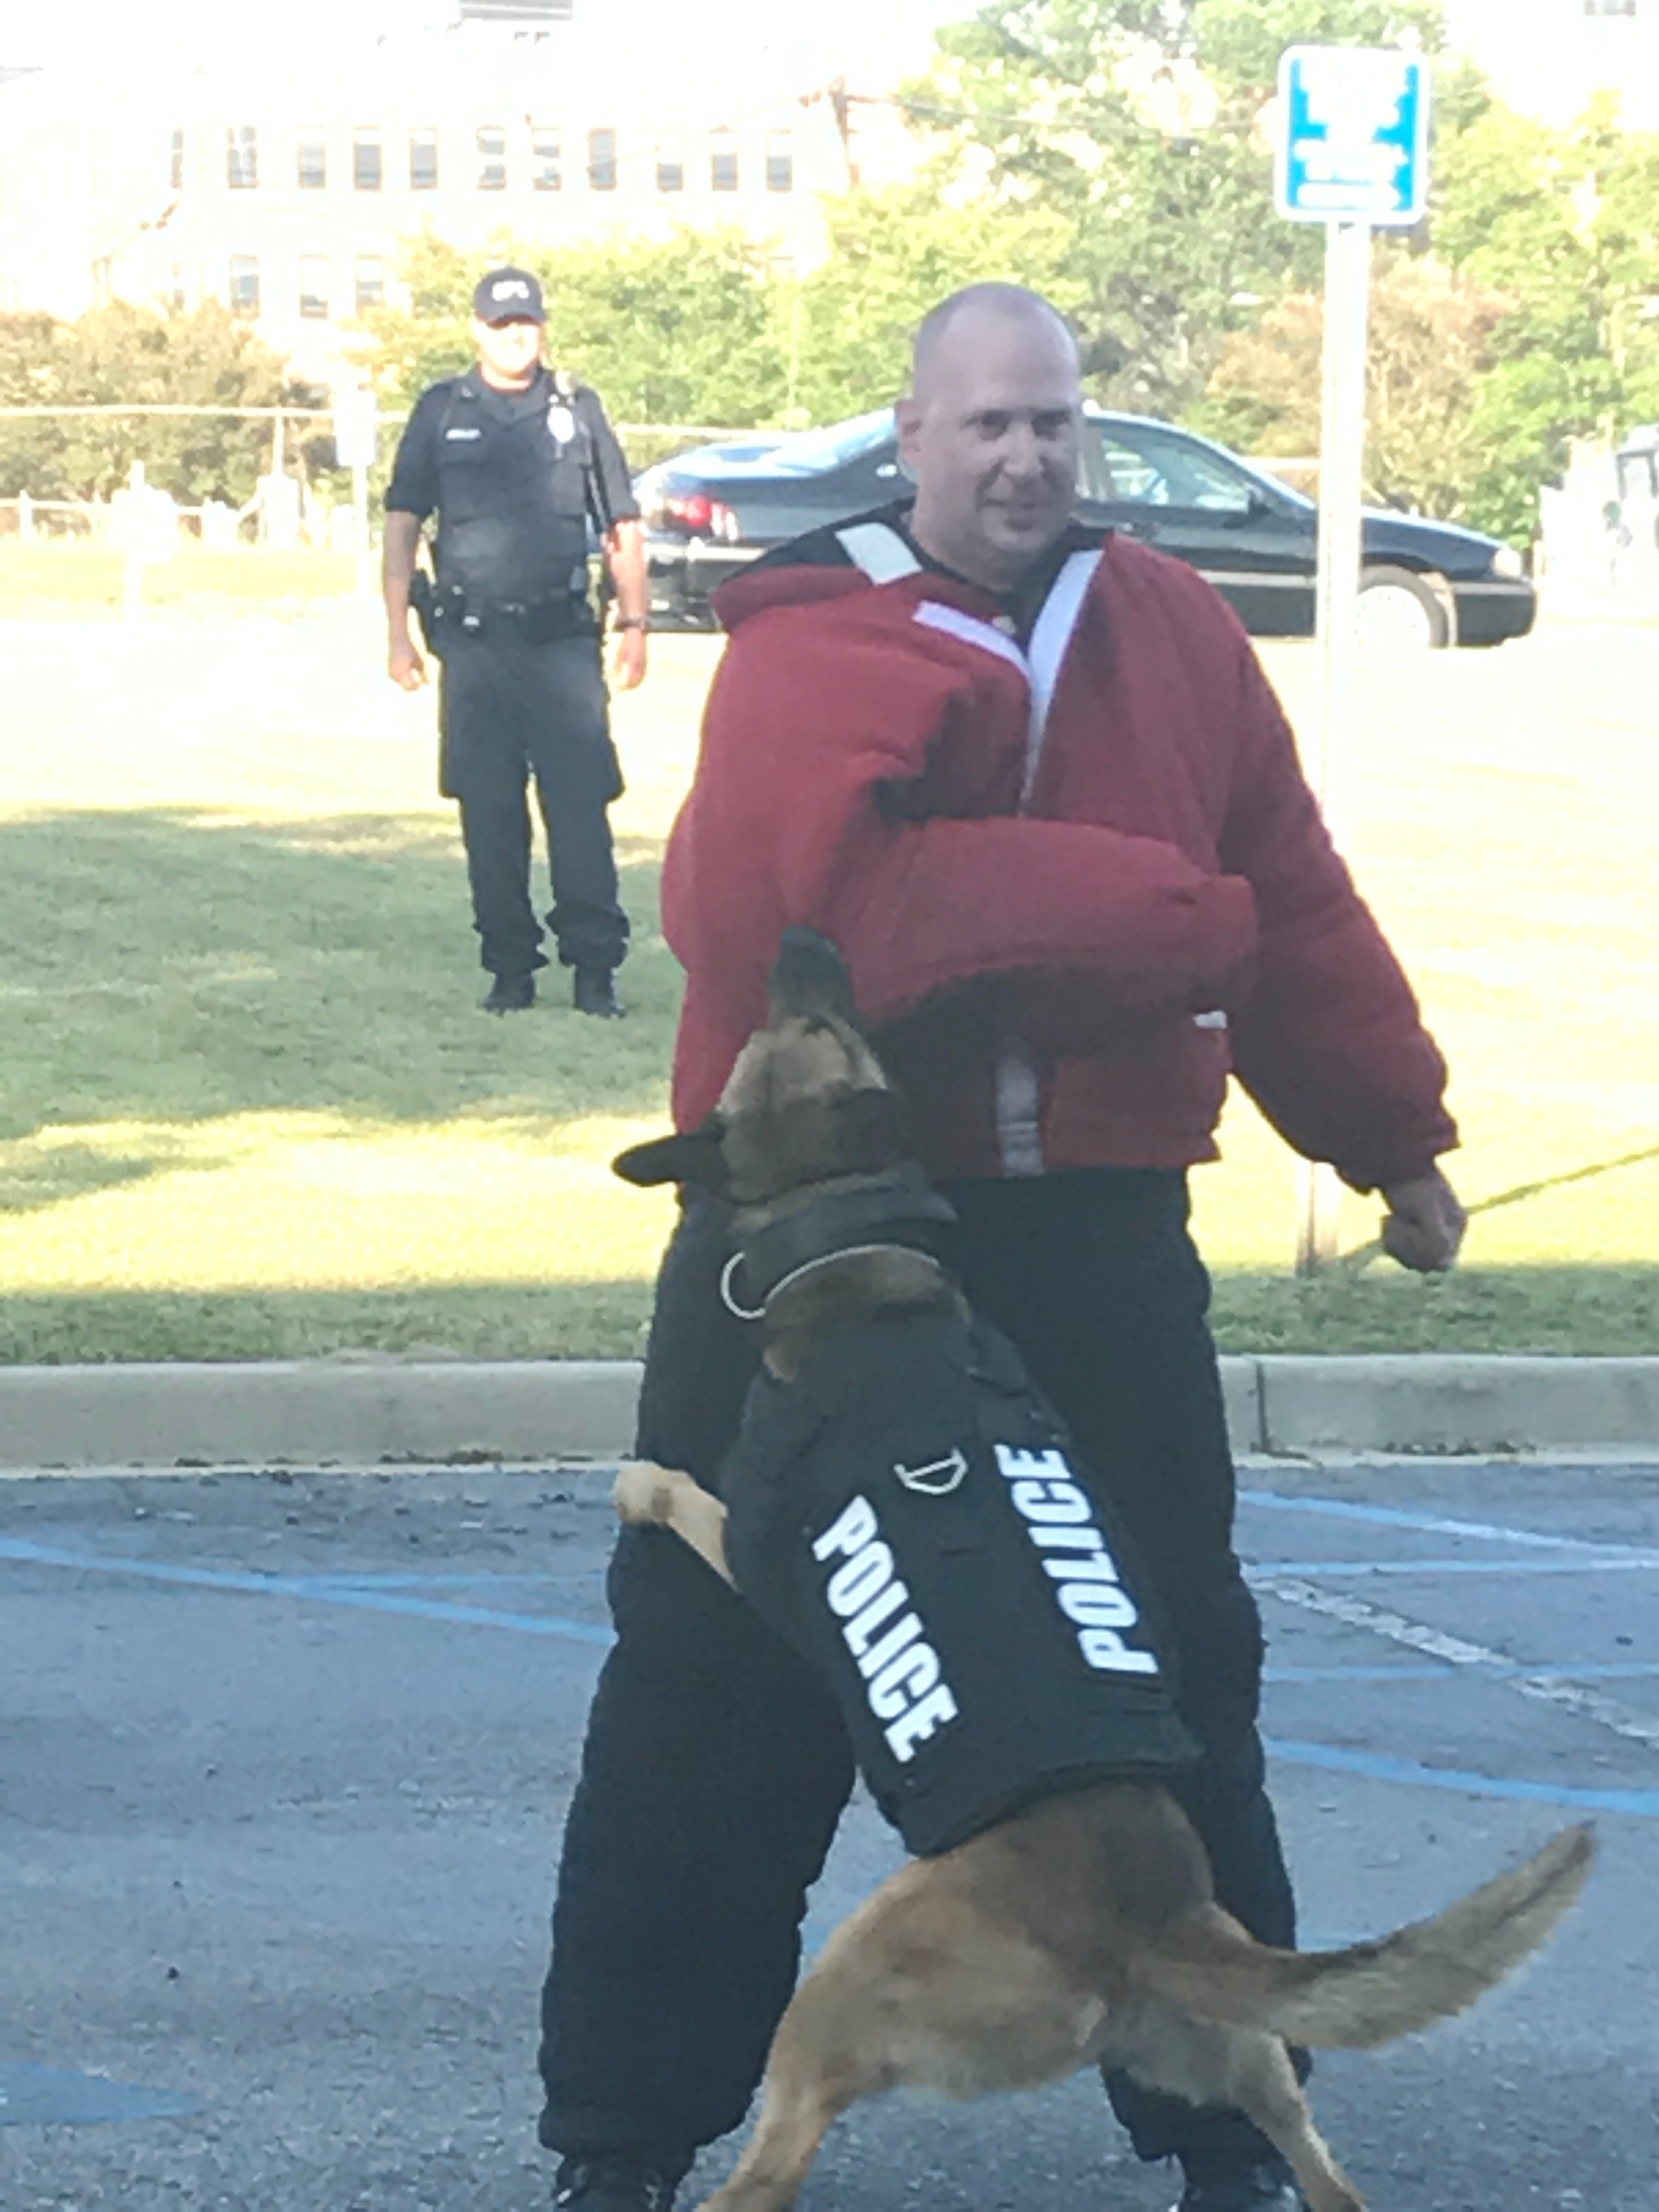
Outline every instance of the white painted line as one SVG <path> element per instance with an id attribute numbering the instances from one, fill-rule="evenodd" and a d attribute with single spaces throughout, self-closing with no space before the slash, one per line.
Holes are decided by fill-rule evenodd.
<path id="1" fill-rule="evenodd" d="M 1456 1637 L 1337 1591 L 1322 1590 L 1295 1577 L 1263 1577 L 1255 1587 L 1295 1608 L 1343 1622 L 1459 1667 L 1508 1670 L 1516 1663 L 1507 1654 Z M 1659 1719 L 1602 1694 L 1559 1679 L 1494 1672 L 1491 1677 L 1524 1698 L 1573 1712 L 1625 1740 L 1659 1750 Z"/>

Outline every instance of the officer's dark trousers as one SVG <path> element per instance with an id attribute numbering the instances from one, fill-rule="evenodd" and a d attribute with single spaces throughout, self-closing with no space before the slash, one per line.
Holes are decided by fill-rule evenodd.
<path id="1" fill-rule="evenodd" d="M 526 785 L 532 773 L 547 838 L 555 905 L 547 918 L 564 965 L 613 969 L 623 957 L 629 927 L 621 906 L 607 807 L 622 792 L 622 781 L 611 738 L 599 639 L 590 632 L 536 645 L 503 631 L 446 643 L 442 674 L 443 791 L 459 801 L 482 965 L 496 975 L 526 975 L 547 963 L 539 948 L 543 933 L 529 898 L 532 836 Z"/>
<path id="2" fill-rule="evenodd" d="M 633 1528 L 622 1532 L 609 1582 L 617 1641 L 604 1668 L 567 1827 L 543 2014 L 544 2143 L 567 2153 L 635 2147 L 675 2160 L 740 2124 L 796 1978 L 806 1892 L 819 1873 L 854 1778 L 843 1725 L 817 1677 L 674 1535 Z M 1188 1235 L 1185 1180 L 1174 1173 L 1097 1170 L 1029 1181 L 976 1181 L 949 1188 L 960 1217 L 959 1261 L 969 1295 L 1017 1344 L 1119 1507 L 1167 1609 L 1180 1672 L 1182 1711 L 1206 1754 L 1182 1796 L 1212 1855 L 1220 1900 L 1262 1939 L 1291 1945 L 1295 1917 L 1255 1731 L 1262 1645 L 1258 1614 L 1231 1547 L 1235 1486 L 1206 1310 L 1209 1284 Z M 757 1354 L 753 1331 L 722 1309 L 716 1280 L 728 1247 L 725 1210 L 694 1198 L 665 1257 L 647 1361 L 638 1450 L 714 1486 Z M 1266 2150 L 1242 2116 L 1194 2109 L 1111 2079 L 1112 2102 L 1146 2159 L 1201 2147 Z"/>

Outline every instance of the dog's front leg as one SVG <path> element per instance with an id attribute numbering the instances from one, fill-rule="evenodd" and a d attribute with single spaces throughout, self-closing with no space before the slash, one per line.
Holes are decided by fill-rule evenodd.
<path id="1" fill-rule="evenodd" d="M 628 1462 L 622 1466 L 612 1494 L 618 1516 L 629 1523 L 664 1526 L 679 1536 L 729 1583 L 736 1584 L 726 1561 L 725 1538 L 726 1508 L 685 1473 L 647 1462 Z"/>

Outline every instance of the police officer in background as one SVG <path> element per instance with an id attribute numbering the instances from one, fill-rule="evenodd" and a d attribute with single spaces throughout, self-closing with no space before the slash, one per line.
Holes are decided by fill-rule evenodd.
<path id="1" fill-rule="evenodd" d="M 573 969 L 576 1009 L 602 1018 L 622 1014 L 614 981 L 629 939 L 606 810 L 623 787 L 610 730 L 599 629 L 588 586 L 588 520 L 598 528 L 615 594 L 616 678 L 624 690 L 639 684 L 647 669 L 647 581 L 642 536 L 624 458 L 596 394 L 544 361 L 544 305 L 536 276 L 511 266 L 491 271 L 475 289 L 471 327 L 476 367 L 423 392 L 402 437 L 386 496 L 383 580 L 392 680 L 412 691 L 426 681 L 425 662 L 410 632 L 412 608 L 428 649 L 441 659 L 441 792 L 458 800 L 482 963 L 495 978 L 483 1008 L 503 1015 L 533 1005 L 543 932 L 531 904 L 528 778 L 532 772 L 547 836 L 555 903 L 548 919 L 562 963 Z M 436 583 L 416 569 L 423 524 L 436 513 Z"/>

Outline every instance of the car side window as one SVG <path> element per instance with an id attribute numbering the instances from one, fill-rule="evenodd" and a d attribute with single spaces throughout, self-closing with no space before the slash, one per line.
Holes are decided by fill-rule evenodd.
<path id="1" fill-rule="evenodd" d="M 1092 496 L 1115 501 L 1242 514 L 1249 511 L 1255 495 L 1249 478 L 1202 447 L 1140 426 L 1131 428 L 1101 427 L 1097 453 L 1098 488 L 1089 486 Z"/>

